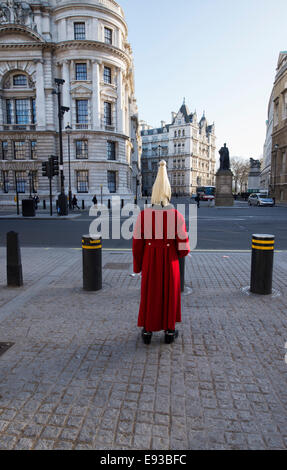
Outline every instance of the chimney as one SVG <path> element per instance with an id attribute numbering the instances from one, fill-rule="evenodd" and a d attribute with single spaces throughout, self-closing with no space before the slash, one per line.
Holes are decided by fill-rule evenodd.
<path id="1" fill-rule="evenodd" d="M 166 124 L 166 122 L 165 121 L 161 121 L 161 127 L 164 128 Z"/>

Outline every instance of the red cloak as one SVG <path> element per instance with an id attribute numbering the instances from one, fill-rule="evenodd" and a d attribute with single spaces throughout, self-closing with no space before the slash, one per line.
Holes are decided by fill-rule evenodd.
<path id="1" fill-rule="evenodd" d="M 160 208 L 156 207 L 143 210 L 138 216 L 133 239 L 133 251 L 134 273 L 142 273 L 141 298 L 138 321 L 138 326 L 150 332 L 165 330 L 175 330 L 175 322 L 181 322 L 181 289 L 180 280 L 179 257 L 187 256 L 190 251 L 189 241 L 184 218 L 177 210 L 173 209 Z"/>

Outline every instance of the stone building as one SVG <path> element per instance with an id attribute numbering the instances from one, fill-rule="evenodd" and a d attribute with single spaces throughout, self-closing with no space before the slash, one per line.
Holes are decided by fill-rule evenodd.
<path id="1" fill-rule="evenodd" d="M 273 94 L 274 114 L 273 126 L 272 143 L 271 179 L 270 188 L 272 196 L 276 198 L 276 201 L 287 201 L 287 51 L 285 51 L 280 53 L 275 81 L 272 93 Z"/>
<path id="2" fill-rule="evenodd" d="M 167 168 L 173 194 L 184 195 L 190 195 L 196 192 L 197 186 L 215 186 L 215 167 L 216 163 L 215 150 L 215 124 L 209 125 L 204 114 L 198 123 L 196 112 L 190 113 L 187 106 L 184 102 L 177 114 L 173 111 L 171 119 L 171 124 L 167 124 L 162 120 L 160 128 L 153 128 L 144 122 L 140 121 L 142 142 L 142 187 L 143 195 L 150 195 L 157 174 L 158 164 L 161 159 L 165 159 L 167 163 Z"/>
<path id="3" fill-rule="evenodd" d="M 270 188 L 271 180 L 271 166 L 272 144 L 273 122 L 274 113 L 274 109 L 273 94 L 272 92 L 269 102 L 268 109 L 268 118 L 266 122 L 266 137 L 264 145 L 263 156 L 262 168 L 260 176 L 260 190 L 264 190 L 269 192 Z"/>
<path id="4" fill-rule="evenodd" d="M 59 155 L 58 112 L 57 97 L 54 93 L 56 77 L 65 80 L 61 96 L 63 106 L 70 108 L 63 117 L 63 142 L 65 189 L 67 194 L 69 182 L 69 156 L 72 193 L 90 202 L 94 193 L 99 198 L 102 192 L 104 201 L 116 194 L 129 201 L 133 200 L 135 175 L 140 179 L 140 135 L 138 129 L 137 105 L 134 94 L 134 75 L 132 51 L 127 38 L 128 32 L 122 8 L 113 0 L 33 0 L 26 2 L 7 0 L 0 3 L 0 143 L 1 149 L 0 170 L 1 176 L 0 203 L 13 203 L 16 187 L 22 198 L 28 196 L 30 192 L 37 192 L 41 199 L 48 196 L 48 178 L 42 177 L 42 161 L 47 160 L 50 155 Z M 54 195 L 59 192 L 59 179 L 54 177 L 53 186 Z"/>

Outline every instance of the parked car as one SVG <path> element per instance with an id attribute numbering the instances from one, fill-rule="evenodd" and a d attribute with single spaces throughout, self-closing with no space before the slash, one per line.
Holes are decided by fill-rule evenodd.
<path id="1" fill-rule="evenodd" d="M 249 206 L 253 205 L 258 206 L 274 206 L 274 200 L 270 197 L 267 195 L 258 193 L 254 193 L 249 196 L 248 201 Z"/>

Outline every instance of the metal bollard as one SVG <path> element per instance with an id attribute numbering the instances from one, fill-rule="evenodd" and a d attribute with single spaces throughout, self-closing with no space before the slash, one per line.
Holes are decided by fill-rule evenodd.
<path id="1" fill-rule="evenodd" d="M 183 293 L 185 289 L 185 257 L 181 258 L 179 258 L 180 275 L 181 285 L 181 292 Z"/>
<path id="2" fill-rule="evenodd" d="M 82 200 L 82 210 L 85 210 L 85 202 L 86 201 Z"/>
<path id="3" fill-rule="evenodd" d="M 21 259 L 21 255 L 19 241 L 18 233 L 12 231 L 7 234 L 7 285 L 13 287 L 21 287 L 23 284 L 23 280 Z"/>
<path id="4" fill-rule="evenodd" d="M 47 201 L 43 200 L 43 209 L 46 210 L 46 202 Z"/>
<path id="5" fill-rule="evenodd" d="M 272 292 L 273 270 L 274 253 L 275 239 L 275 235 L 261 234 L 254 234 L 252 240 L 252 255 L 251 278 L 250 292 L 263 295 L 270 295 Z"/>
<path id="6" fill-rule="evenodd" d="M 121 208 L 124 208 L 124 200 L 121 200 Z"/>
<path id="7" fill-rule="evenodd" d="M 92 238 L 88 235 L 82 237 L 83 268 L 83 286 L 84 290 L 89 291 L 97 291 L 102 289 L 102 240 L 100 237 L 96 239 Z"/>

